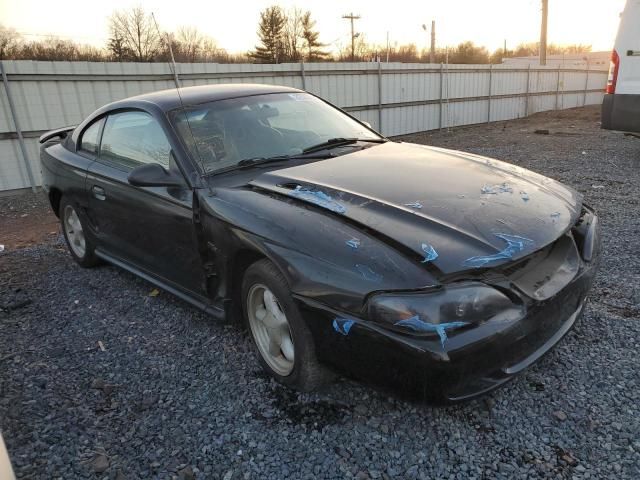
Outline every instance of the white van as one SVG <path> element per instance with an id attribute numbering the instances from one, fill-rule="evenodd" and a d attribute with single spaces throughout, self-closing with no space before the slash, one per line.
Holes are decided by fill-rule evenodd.
<path id="1" fill-rule="evenodd" d="M 628 0 L 621 16 L 621 20 L 612 55 L 608 81 L 602 107 L 602 128 L 613 130 L 640 132 L 640 0 Z"/>

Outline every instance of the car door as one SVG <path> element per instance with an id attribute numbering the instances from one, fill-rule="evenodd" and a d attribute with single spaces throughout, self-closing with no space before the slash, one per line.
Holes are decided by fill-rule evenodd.
<path id="1" fill-rule="evenodd" d="M 204 295 L 204 272 L 198 248 L 192 208 L 193 192 L 186 182 L 181 187 L 141 187 L 130 185 L 127 179 L 130 172 L 138 166 L 150 163 L 158 163 L 166 169 L 181 174 L 170 144 L 160 123 L 149 113 L 137 110 L 129 110 L 109 114 L 106 119 L 96 160 L 89 169 L 86 183 L 89 195 L 89 213 L 99 241 L 99 247 L 104 253 L 176 287 L 200 295 Z"/>

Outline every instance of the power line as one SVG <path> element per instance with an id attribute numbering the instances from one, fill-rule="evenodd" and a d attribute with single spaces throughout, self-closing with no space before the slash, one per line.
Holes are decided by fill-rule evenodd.
<path id="1" fill-rule="evenodd" d="M 108 37 L 102 36 L 90 36 L 76 35 L 72 35 L 53 33 L 34 33 L 15 30 L 16 33 L 21 36 L 37 37 L 46 38 L 59 38 L 75 40 L 76 39 L 100 40 L 104 40 Z"/>
<path id="2" fill-rule="evenodd" d="M 351 62 L 355 61 L 355 38 L 359 35 L 354 32 L 354 20 L 357 20 L 361 18 L 359 15 L 355 15 L 351 12 L 350 14 L 341 16 L 343 17 L 341 18 L 350 20 L 351 30 Z"/>

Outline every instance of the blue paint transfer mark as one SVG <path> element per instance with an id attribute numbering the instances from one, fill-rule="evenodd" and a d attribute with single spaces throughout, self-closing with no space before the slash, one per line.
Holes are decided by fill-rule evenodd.
<path id="1" fill-rule="evenodd" d="M 356 263 L 355 267 L 363 277 L 366 280 L 378 283 L 382 282 L 383 276 L 375 272 L 369 267 L 367 265 L 357 264 Z"/>
<path id="2" fill-rule="evenodd" d="M 505 183 L 494 185 L 484 185 L 481 189 L 481 194 L 490 194 L 509 193 L 513 193 L 513 189 L 508 183 L 504 182 Z"/>
<path id="3" fill-rule="evenodd" d="M 528 202 L 530 199 L 529 195 L 525 191 L 521 191 L 520 194 L 523 201 Z"/>
<path id="4" fill-rule="evenodd" d="M 351 248 L 355 249 L 359 248 L 361 242 L 360 241 L 358 238 L 353 237 L 353 238 L 345 242 L 347 246 L 351 247 Z"/>
<path id="5" fill-rule="evenodd" d="M 398 326 L 411 329 L 417 332 L 434 332 L 438 334 L 442 346 L 444 347 L 445 343 L 448 338 L 447 334 L 447 330 L 460 328 L 468 325 L 468 322 L 457 321 L 439 324 L 435 324 L 423 321 L 418 315 L 412 317 L 395 323 L 395 326 Z"/>
<path id="6" fill-rule="evenodd" d="M 423 205 L 418 201 L 414 201 L 416 202 L 407 203 L 403 205 L 405 206 L 416 209 L 422 209 L 423 207 Z"/>
<path id="7" fill-rule="evenodd" d="M 513 258 L 515 254 L 523 251 L 526 247 L 535 244 L 532 240 L 522 237 L 514 235 L 496 233 L 496 236 L 507 242 L 507 246 L 501 251 L 493 255 L 485 256 L 476 256 L 465 260 L 464 265 L 470 267 L 479 268 L 489 263 L 497 260 Z"/>
<path id="8" fill-rule="evenodd" d="M 425 254 L 425 259 L 420 263 L 427 263 L 432 261 L 438 258 L 438 254 L 435 249 L 431 245 L 424 243 L 422 243 L 421 248 L 422 246 L 422 249 Z"/>
<path id="9" fill-rule="evenodd" d="M 327 209 L 334 212 L 343 214 L 346 212 L 346 208 L 341 204 L 336 201 L 328 194 L 320 190 L 315 190 L 298 185 L 295 189 L 289 192 L 289 195 L 306 201 Z"/>
<path id="10" fill-rule="evenodd" d="M 337 318 L 333 320 L 333 326 L 334 330 L 344 336 L 348 335 L 351 328 L 355 322 L 351 320 L 341 318 Z"/>

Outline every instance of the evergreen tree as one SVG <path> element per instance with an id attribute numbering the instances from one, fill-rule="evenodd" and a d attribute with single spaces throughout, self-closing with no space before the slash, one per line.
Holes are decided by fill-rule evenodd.
<path id="1" fill-rule="evenodd" d="M 329 53 L 321 49 L 326 45 L 321 43 L 318 39 L 320 33 L 314 29 L 316 22 L 311 19 L 311 12 L 307 11 L 302 18 L 302 35 L 307 45 L 307 61 L 319 61 L 326 60 L 329 55 Z"/>
<path id="2" fill-rule="evenodd" d="M 259 27 L 257 32 L 260 39 L 261 45 L 256 46 L 255 51 L 249 54 L 257 63 L 278 63 L 282 61 L 284 52 L 283 43 L 283 36 L 286 19 L 286 15 L 280 6 L 271 6 L 261 12 Z"/>
<path id="3" fill-rule="evenodd" d="M 106 49 L 110 54 L 113 60 L 121 62 L 124 61 L 129 60 L 131 56 L 131 52 L 129 50 L 125 45 L 124 40 L 116 32 L 109 38 Z"/>

